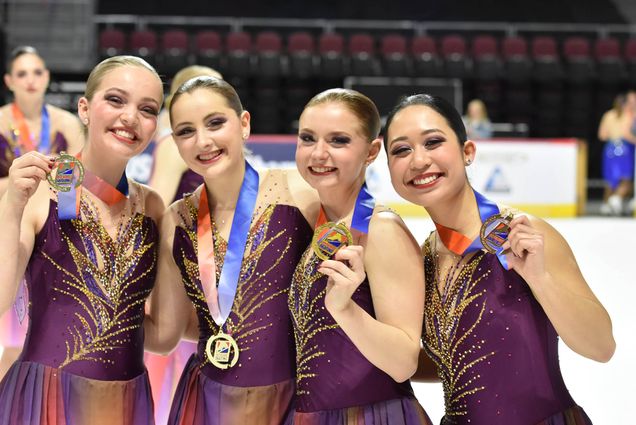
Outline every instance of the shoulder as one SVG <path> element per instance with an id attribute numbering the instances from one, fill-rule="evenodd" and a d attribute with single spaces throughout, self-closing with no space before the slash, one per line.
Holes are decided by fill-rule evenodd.
<path id="1" fill-rule="evenodd" d="M 261 191 L 266 190 L 277 194 L 281 202 L 298 208 L 309 223 L 315 223 L 320 209 L 320 203 L 317 192 L 310 186 L 304 180 L 296 169 L 267 169 L 259 172 L 262 180 Z"/>
<path id="2" fill-rule="evenodd" d="M 370 220 L 368 237 L 370 241 L 374 241 L 374 244 L 384 248 L 394 246 L 402 246 L 406 244 L 417 247 L 417 242 L 400 216 L 394 211 L 384 206 L 376 206 Z"/>
<path id="3" fill-rule="evenodd" d="M 163 215 L 165 210 L 165 206 L 162 199 L 154 189 L 146 185 L 133 181 L 129 179 L 129 184 L 133 185 L 139 193 L 140 197 L 143 201 L 145 215 L 153 219 L 158 223 Z"/>

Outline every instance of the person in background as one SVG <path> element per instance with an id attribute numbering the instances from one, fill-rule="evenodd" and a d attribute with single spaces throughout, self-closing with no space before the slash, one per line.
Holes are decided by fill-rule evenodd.
<path id="1" fill-rule="evenodd" d="M 463 119 L 469 139 L 478 139 L 491 138 L 493 133 L 491 121 L 489 119 L 486 106 L 484 102 L 478 99 L 474 99 L 468 103 L 466 116 Z"/>
<path id="2" fill-rule="evenodd" d="M 80 122 L 74 114 L 46 103 L 45 98 L 50 76 L 44 61 L 36 49 L 30 46 L 19 46 L 12 51 L 8 60 L 4 83 L 13 95 L 13 101 L 0 108 L 0 196 L 7 190 L 9 168 L 14 158 L 34 150 L 46 154 L 54 154 L 64 151 L 74 154 L 81 150 L 83 143 L 83 135 Z M 21 350 L 28 325 L 25 315 L 28 298 L 24 285 L 20 285 L 19 294 L 15 307 L 0 317 L 0 344 L 3 348 L 0 364 L 0 380 L 9 368 L 17 358 Z"/>
<path id="3" fill-rule="evenodd" d="M 601 210 L 602 215 L 621 216 L 624 212 L 626 202 L 633 192 L 634 164 L 634 158 L 636 139 L 632 129 L 636 114 L 634 99 L 630 100 L 635 94 L 627 95 L 619 94 L 614 101 L 613 107 L 602 116 L 598 131 L 598 139 L 604 143 L 602 161 L 602 172 L 605 183 L 605 188 Z"/>
<path id="4" fill-rule="evenodd" d="M 422 340 L 424 348 L 435 363 L 444 388 L 445 406 L 443 425 L 487 424 L 492 425 L 588 425 L 592 422 L 569 394 L 560 371 L 558 355 L 558 338 L 580 355 L 605 363 L 613 356 L 615 345 L 610 317 L 584 279 L 568 244 L 554 228 L 542 220 L 489 200 L 470 187 L 465 168 L 471 165 L 477 153 L 477 144 L 468 139 L 460 114 L 445 99 L 420 93 L 401 100 L 388 116 L 384 134 L 392 183 L 398 194 L 407 200 L 426 209 L 436 227 L 425 242 L 422 250 L 426 283 Z"/>

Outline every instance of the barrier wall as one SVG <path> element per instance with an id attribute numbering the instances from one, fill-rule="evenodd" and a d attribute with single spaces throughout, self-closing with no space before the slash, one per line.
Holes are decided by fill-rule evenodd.
<path id="1" fill-rule="evenodd" d="M 496 202 L 512 206 L 541 217 L 572 217 L 583 213 L 586 197 L 587 148 L 584 143 L 576 139 L 494 139 L 477 141 L 477 151 L 475 161 L 468 168 L 469 179 L 476 190 Z M 250 162 L 256 167 L 294 167 L 296 137 L 288 135 L 260 135 L 249 137 L 248 147 L 252 152 Z M 370 190 L 379 202 L 389 206 L 405 216 L 423 216 L 426 211 L 401 199 L 392 188 L 384 149 L 380 156 L 368 169 L 367 182 Z"/>

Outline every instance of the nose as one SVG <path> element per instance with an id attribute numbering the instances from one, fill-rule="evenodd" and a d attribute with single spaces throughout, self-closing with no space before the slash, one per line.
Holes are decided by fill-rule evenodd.
<path id="1" fill-rule="evenodd" d="M 410 166 L 411 170 L 423 170 L 429 167 L 431 163 L 431 159 L 429 155 L 424 148 L 416 147 L 411 157 Z"/>
<path id="2" fill-rule="evenodd" d="M 328 145 L 322 140 L 318 140 L 314 145 L 311 154 L 312 159 L 320 161 L 325 161 L 328 157 Z"/>
<path id="3" fill-rule="evenodd" d="M 121 123 L 127 126 L 133 127 L 136 123 L 137 117 L 137 111 L 131 106 L 129 107 L 125 107 L 120 116 Z"/>

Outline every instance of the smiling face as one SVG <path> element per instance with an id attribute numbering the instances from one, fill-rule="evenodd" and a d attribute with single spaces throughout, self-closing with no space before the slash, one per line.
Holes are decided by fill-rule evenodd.
<path id="1" fill-rule="evenodd" d="M 349 188 L 363 183 L 367 165 L 374 160 L 380 150 L 380 141 L 376 139 L 370 142 L 364 132 L 359 118 L 342 102 L 324 102 L 306 108 L 300 118 L 296 157 L 297 168 L 304 179 L 314 188 L 319 191 L 340 188 Z"/>
<path id="2" fill-rule="evenodd" d="M 173 137 L 181 155 L 189 168 L 206 178 L 220 177 L 227 171 L 240 168 L 244 161 L 243 144 L 250 131 L 250 114 L 245 110 L 238 115 L 236 110 L 230 107 L 225 97 L 218 93 L 214 89 L 201 87 L 181 94 L 173 100 L 171 107 L 171 120 L 173 132 Z"/>
<path id="3" fill-rule="evenodd" d="M 38 100 L 43 98 L 49 82 L 49 73 L 42 59 L 37 54 L 31 53 L 24 53 L 15 58 L 9 67 L 9 73 L 5 74 L 4 79 L 6 86 L 11 90 L 18 101 Z"/>
<path id="4" fill-rule="evenodd" d="M 126 158 L 130 158 L 143 151 L 150 141 L 156 129 L 158 112 L 161 106 L 163 94 L 161 82 L 155 74 L 142 66 L 123 65 L 111 69 L 103 75 L 90 100 L 85 97 L 81 98 L 78 105 L 78 112 L 83 122 L 88 124 L 88 141 L 97 149 L 102 149 Z"/>
<path id="5" fill-rule="evenodd" d="M 431 207 L 458 194 L 467 184 L 465 161 L 474 158 L 475 148 L 474 142 L 468 141 L 461 145 L 456 134 L 444 116 L 428 106 L 420 105 L 410 105 L 395 114 L 388 129 L 387 140 L 387 150 L 389 167 L 393 186 L 400 196 L 409 201 L 424 207 Z"/>

